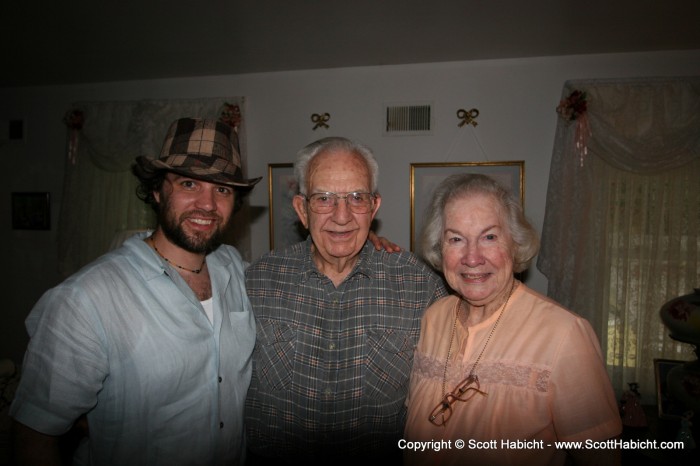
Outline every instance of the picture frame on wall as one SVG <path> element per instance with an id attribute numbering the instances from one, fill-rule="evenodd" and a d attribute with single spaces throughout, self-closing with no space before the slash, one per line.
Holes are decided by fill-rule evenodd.
<path id="1" fill-rule="evenodd" d="M 524 206 L 524 161 L 501 161 L 497 162 L 462 162 L 440 163 L 410 163 L 410 251 L 416 252 L 420 233 L 423 226 L 422 222 L 434 191 L 438 184 L 448 176 L 458 173 L 471 173 L 487 175 L 492 177 L 515 194 Z"/>
<path id="2" fill-rule="evenodd" d="M 47 192 L 12 192 L 12 228 L 16 230 L 50 230 L 50 194 Z"/>
<path id="3" fill-rule="evenodd" d="M 667 382 L 668 373 L 674 368 L 683 365 L 686 361 L 667 359 L 654 359 L 654 365 L 656 384 L 658 415 L 660 419 L 673 420 L 680 420 L 686 410 L 685 406 L 670 393 Z"/>
<path id="4" fill-rule="evenodd" d="M 269 213 L 269 243 L 270 249 L 280 249 L 306 239 L 307 234 L 294 209 L 292 203 L 294 197 L 298 192 L 297 184 L 294 176 L 292 163 L 276 163 L 268 165 Z"/>

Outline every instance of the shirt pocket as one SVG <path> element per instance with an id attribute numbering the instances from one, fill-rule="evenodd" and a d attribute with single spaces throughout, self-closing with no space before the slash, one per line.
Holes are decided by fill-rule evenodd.
<path id="1" fill-rule="evenodd" d="M 392 400 L 399 394 L 405 395 L 409 379 L 415 346 L 415 340 L 410 332 L 393 329 L 372 329 L 367 331 L 367 355 L 365 379 L 365 388 L 368 397 L 377 399 Z"/>
<path id="2" fill-rule="evenodd" d="M 262 385 L 269 386 L 273 390 L 284 390 L 292 380 L 292 374 L 295 346 L 297 337 L 295 328 L 287 323 L 263 320 L 258 322 L 257 335 L 256 355 L 255 360 L 257 364 L 256 371 Z"/>

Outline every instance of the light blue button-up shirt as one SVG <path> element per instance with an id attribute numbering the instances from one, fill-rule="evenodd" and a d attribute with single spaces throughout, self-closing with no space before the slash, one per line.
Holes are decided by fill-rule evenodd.
<path id="1" fill-rule="evenodd" d="M 207 256 L 213 295 L 213 323 L 209 321 L 198 299 L 177 272 L 142 241 L 146 234 L 140 234 L 126 241 L 121 248 L 101 257 L 58 286 L 46 292 L 27 318 L 26 325 L 31 338 L 25 358 L 22 378 L 10 414 L 18 421 L 42 433 L 57 435 L 66 432 L 78 416 L 87 412 L 89 428 L 89 460 L 94 465 L 206 465 L 242 463 L 244 454 L 243 409 L 251 375 L 251 355 L 255 341 L 255 323 L 245 289 L 244 274 L 245 265 L 236 249 L 225 245 Z"/>

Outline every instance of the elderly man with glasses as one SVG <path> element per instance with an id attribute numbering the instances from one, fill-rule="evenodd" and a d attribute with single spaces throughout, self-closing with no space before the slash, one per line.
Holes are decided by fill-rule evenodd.
<path id="1" fill-rule="evenodd" d="M 247 270 L 246 284 L 257 322 L 257 342 L 253 357 L 254 371 L 246 405 L 246 421 L 251 461 L 266 463 L 272 458 L 281 463 L 347 463 L 370 459 L 388 464 L 399 464 L 402 457 L 397 445 L 402 436 L 405 419 L 405 401 L 414 351 L 420 332 L 420 321 L 425 309 L 447 293 L 441 278 L 409 252 L 390 253 L 375 248 L 367 241 L 371 224 L 382 202 L 377 190 L 378 165 L 371 151 L 362 145 L 344 138 L 325 138 L 310 144 L 298 153 L 294 169 L 300 192 L 292 201 L 301 222 L 310 234 L 306 241 L 263 256 Z"/>

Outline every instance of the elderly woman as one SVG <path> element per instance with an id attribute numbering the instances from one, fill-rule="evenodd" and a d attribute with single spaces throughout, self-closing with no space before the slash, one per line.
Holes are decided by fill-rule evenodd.
<path id="1" fill-rule="evenodd" d="M 405 449 L 406 464 L 565 464 L 567 450 L 555 448 L 555 441 L 606 441 L 622 433 L 616 400 L 602 358 L 597 338 L 588 322 L 519 282 L 513 275 L 526 269 L 538 250 L 539 242 L 535 231 L 525 218 L 518 200 L 491 178 L 482 175 L 460 174 L 448 177 L 437 188 L 428 211 L 422 241 L 423 254 L 426 261 L 442 272 L 455 294 L 435 302 L 424 315 L 410 383 L 405 440 L 417 442 L 446 441 L 439 444 L 419 444 L 428 447 L 422 452 Z M 574 457 L 599 464 L 619 459 L 618 452 L 610 449 L 569 451 Z"/>

